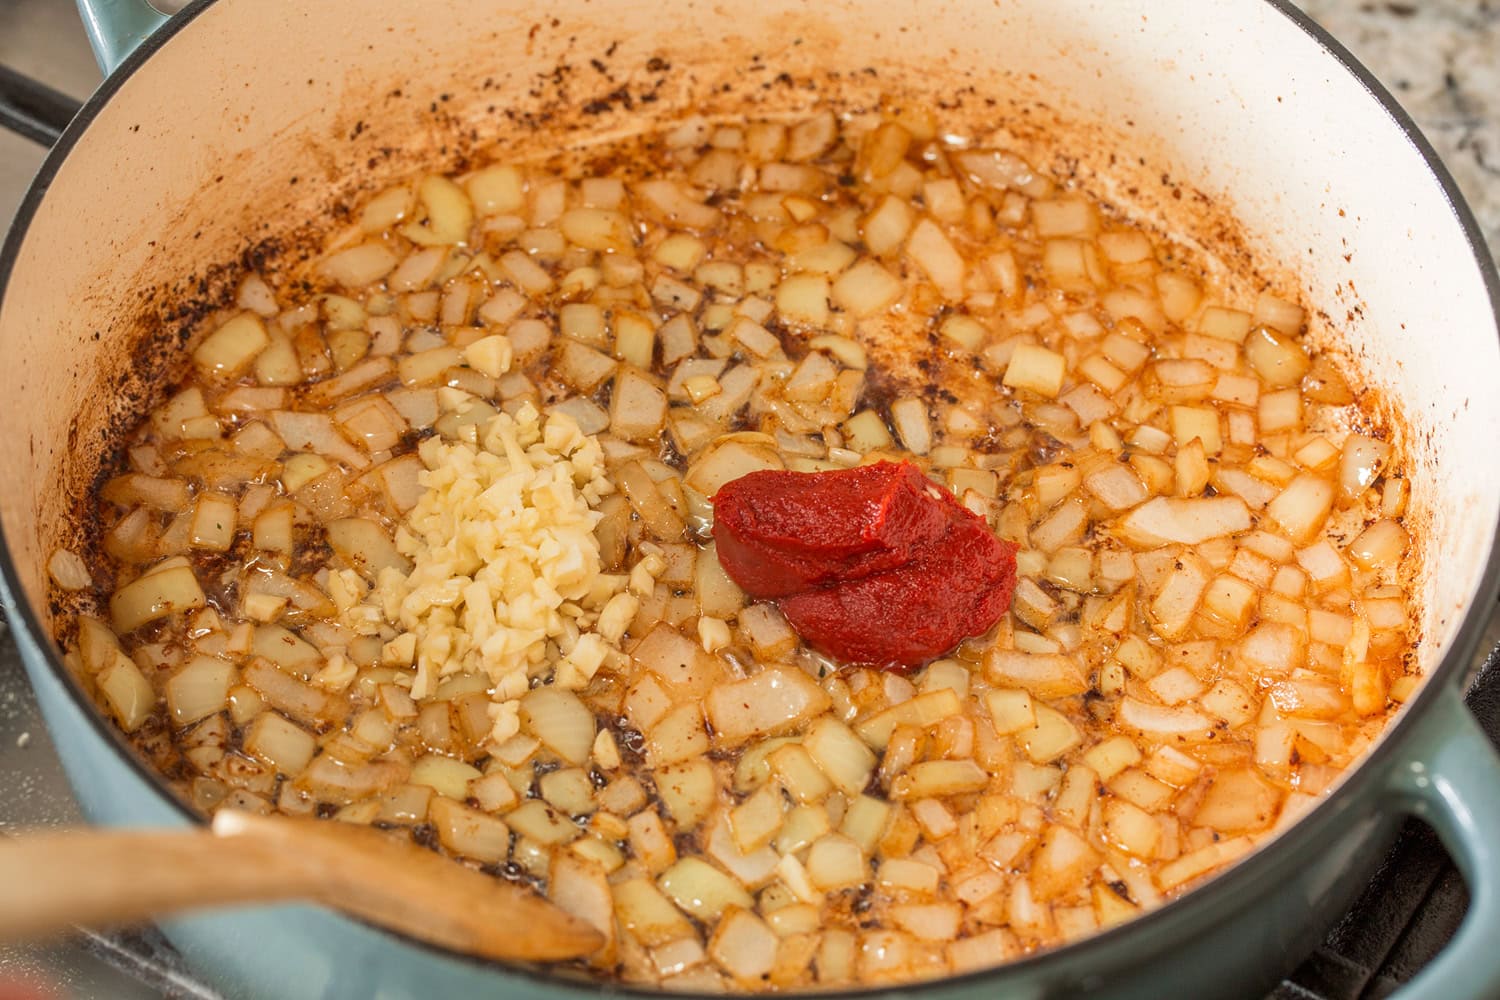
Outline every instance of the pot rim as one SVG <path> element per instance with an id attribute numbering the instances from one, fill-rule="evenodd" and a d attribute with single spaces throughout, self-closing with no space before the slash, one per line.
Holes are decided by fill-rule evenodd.
<path id="1" fill-rule="evenodd" d="M 1399 759 L 1400 743 L 1439 694 L 1438 686 L 1466 681 L 1467 663 L 1477 649 L 1500 590 L 1500 545 L 1490 550 L 1473 603 L 1467 608 L 1447 652 L 1368 753 L 1322 800 L 1288 827 L 1202 885 L 1125 922 L 1066 945 L 1048 949 L 981 970 L 891 986 L 816 991 L 821 998 L 864 998 L 903 992 L 909 988 L 949 990 L 1025 974 L 1062 980 L 1068 963 L 1088 950 L 1104 951 L 1133 935 L 1145 935 L 1151 928 L 1191 922 L 1215 893 L 1222 895 L 1253 889 L 1264 871 L 1313 842 L 1353 804 L 1361 789 Z M 1500 337 L 1500 273 L 1477 221 L 1452 176 L 1428 140 L 1387 88 L 1345 47 L 1290 0 L 1262 0 L 1296 29 L 1307 35 L 1375 100 L 1417 151 L 1442 192 L 1477 265 Z M 20 205 L 0 250 L 0 303 L 3 299 L 28 229 L 64 163 L 97 116 L 153 55 L 219 0 L 194 0 L 129 54 L 90 97 L 50 151 Z M 15 599 L 5 615 L 25 640 L 35 645 L 87 723 L 164 802 L 191 824 L 206 825 L 207 821 L 184 802 L 160 774 L 148 765 L 90 700 L 63 663 L 56 644 L 27 599 L 3 528 L 0 524 L 0 583 Z M 339 915 L 423 951 L 502 975 L 520 976 L 548 989 L 598 991 L 598 981 L 553 974 L 544 968 L 489 960 L 378 927 L 358 918 Z M 681 997 L 685 1000 L 719 1000 L 719 995 L 653 990 L 613 982 L 606 987 L 609 993 L 642 998 Z"/>

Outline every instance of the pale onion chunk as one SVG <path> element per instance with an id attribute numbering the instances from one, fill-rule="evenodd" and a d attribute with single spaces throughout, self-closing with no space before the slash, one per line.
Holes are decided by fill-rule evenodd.
<path id="1" fill-rule="evenodd" d="M 651 477 L 638 462 L 629 462 L 617 468 L 615 476 L 618 487 L 652 535 L 663 541 L 674 541 L 681 538 L 686 526 L 685 522 L 661 492 Z"/>
<path id="2" fill-rule="evenodd" d="M 1091 202 L 1075 197 L 1055 199 L 1038 199 L 1031 204 L 1033 222 L 1037 235 L 1042 238 L 1063 237 L 1093 237 L 1098 229 L 1097 214 Z"/>
<path id="3" fill-rule="evenodd" d="M 913 764 L 891 784 L 890 796 L 894 799 L 925 799 L 974 793 L 983 790 L 989 783 L 989 774 L 972 760 L 946 760 L 942 761 L 922 761 Z"/>
<path id="4" fill-rule="evenodd" d="M 1409 545 L 1408 534 L 1398 521 L 1383 518 L 1372 523 L 1348 545 L 1348 552 L 1351 560 L 1363 570 L 1395 569 Z"/>
<path id="5" fill-rule="evenodd" d="M 1380 474 L 1391 452 L 1390 445 L 1377 439 L 1357 434 L 1351 434 L 1345 440 L 1339 459 L 1338 480 L 1340 493 L 1347 502 L 1357 499 L 1373 484 Z"/>
<path id="6" fill-rule="evenodd" d="M 704 700 L 709 720 L 717 743 L 729 746 L 740 744 L 753 737 L 772 734 L 791 728 L 825 711 L 830 703 L 827 694 L 804 673 L 794 668 L 770 667 L 745 680 L 715 687 Z"/>
<path id="7" fill-rule="evenodd" d="M 286 389 L 274 387 L 256 387 L 240 385 L 224 394 L 218 401 L 215 408 L 220 414 L 237 412 L 250 414 L 284 408 L 286 397 Z"/>
<path id="8" fill-rule="evenodd" d="M 406 219 L 415 206 L 414 194 L 411 188 L 405 185 L 397 185 L 383 191 L 367 202 L 360 216 L 360 226 L 368 235 L 375 235 L 392 228 Z"/>
<path id="9" fill-rule="evenodd" d="M 531 690 L 521 700 L 521 717 L 526 730 L 568 762 L 578 766 L 587 763 L 596 734 L 596 724 L 593 714 L 575 694 L 552 686 L 543 686 Z"/>
<path id="10" fill-rule="evenodd" d="M 476 171 L 466 179 L 465 186 L 475 208 L 482 217 L 512 215 L 521 211 L 525 204 L 525 181 L 520 169 L 509 165 L 495 165 Z"/>
<path id="11" fill-rule="evenodd" d="M 1187 446 L 1194 440 L 1200 441 L 1207 455 L 1218 455 L 1223 449 L 1223 437 L 1221 417 L 1217 410 L 1211 407 L 1179 405 L 1169 407 L 1169 416 L 1172 435 L 1179 447 Z"/>
<path id="12" fill-rule="evenodd" d="M 325 526 L 329 544 L 342 560 L 371 582 L 377 581 L 384 570 L 393 569 L 403 573 L 410 572 L 412 562 L 398 550 L 391 537 L 381 525 L 367 518 L 353 517 L 330 521 Z"/>
<path id="13" fill-rule="evenodd" d="M 379 396 L 364 396 L 343 405 L 334 411 L 335 421 L 345 435 L 365 448 L 372 456 L 398 448 L 409 427 L 399 412 L 386 399 Z"/>
<path id="14" fill-rule="evenodd" d="M 622 311 L 614 315 L 614 355 L 624 361 L 643 369 L 651 368 L 654 355 L 657 336 L 656 323 L 639 313 Z"/>
<path id="15" fill-rule="evenodd" d="M 558 224 L 563 236 L 572 243 L 586 249 L 598 251 L 625 252 L 633 246 L 633 236 L 629 222 L 619 211 L 592 207 L 580 207 L 569 210 L 562 215 Z"/>
<path id="16" fill-rule="evenodd" d="M 732 834 L 727 812 L 721 810 L 711 819 L 703 839 L 703 850 L 707 857 L 718 864 L 742 885 L 754 889 L 759 889 L 773 878 L 779 858 L 777 853 L 767 845 L 747 852 L 738 847 Z"/>
<path id="17" fill-rule="evenodd" d="M 963 258 L 939 226 L 929 219 L 923 219 L 912 230 L 907 241 L 906 252 L 936 286 L 947 294 L 956 298 L 961 296 L 967 268 Z"/>
<path id="18" fill-rule="evenodd" d="M 905 287 L 902 281 L 873 260 L 865 260 L 855 264 L 843 273 L 832 286 L 831 297 L 837 305 L 857 317 L 863 317 L 884 311 L 897 303 L 905 293 Z"/>
<path id="19" fill-rule="evenodd" d="M 1305 544 L 1313 540 L 1326 521 L 1334 503 L 1335 487 L 1328 479 L 1308 473 L 1301 473 L 1266 506 L 1266 514 L 1285 531 L 1288 538 L 1299 544 Z"/>
<path id="20" fill-rule="evenodd" d="M 894 442 L 883 418 L 874 410 L 867 409 L 859 412 L 844 423 L 843 428 L 847 447 L 861 454 L 866 454 L 891 448 Z"/>
<path id="21" fill-rule="evenodd" d="M 905 242 L 914 225 L 915 213 L 908 201 L 894 195 L 886 195 L 879 203 L 862 221 L 861 225 L 865 243 L 870 252 L 878 257 L 887 257 L 900 248 Z"/>
<path id="22" fill-rule="evenodd" d="M 702 920 L 718 920 L 731 906 L 746 910 L 753 908 L 753 899 L 738 882 L 706 862 L 696 857 L 683 858 L 661 875 L 658 881 L 661 891 L 687 913 Z"/>
<path id="23" fill-rule="evenodd" d="M 276 713 L 267 711 L 257 716 L 246 729 L 243 744 L 247 752 L 272 764 L 281 773 L 294 778 L 307 768 L 317 748 L 316 740 L 310 733 Z"/>
<path id="24" fill-rule="evenodd" d="M 955 162 L 971 179 L 982 185 L 996 189 L 1023 188 L 1031 184 L 1036 175 L 1029 164 L 1016 155 L 1004 151 L 975 149 L 960 151 L 954 157 Z"/>
<path id="25" fill-rule="evenodd" d="M 927 405 L 922 399 L 907 397 L 892 403 L 890 409 L 892 424 L 906 449 L 916 455 L 925 455 L 931 450 L 933 438 L 931 422 Z"/>
<path id="26" fill-rule="evenodd" d="M 1266 385 L 1275 388 L 1295 386 L 1310 370 L 1311 362 L 1303 348 L 1292 338 L 1267 326 L 1259 326 L 1244 339 L 1243 348 L 1246 360 Z"/>
<path id="27" fill-rule="evenodd" d="M 667 223 L 701 231 L 711 230 L 718 224 L 722 216 L 718 210 L 704 204 L 701 192 L 695 192 L 671 180 L 643 180 L 634 185 L 634 190 L 645 206 Z"/>
<path id="28" fill-rule="evenodd" d="M 278 332 L 272 332 L 269 336 L 269 343 L 255 359 L 254 372 L 257 382 L 263 386 L 293 386 L 301 383 L 305 377 L 298 355 L 289 338 Z"/>
<path id="29" fill-rule="evenodd" d="M 71 550 L 60 548 L 54 551 L 48 562 L 49 575 L 55 584 L 63 590 L 76 591 L 88 589 L 93 583 L 92 576 L 85 561 Z"/>
<path id="30" fill-rule="evenodd" d="M 859 846 L 849 838 L 837 833 L 828 833 L 811 844 L 806 865 L 808 877 L 815 888 L 825 892 L 856 886 L 866 880 L 866 864 Z"/>
<path id="31" fill-rule="evenodd" d="M 572 396 L 554 405 L 549 412 L 564 414 L 573 420 L 578 426 L 581 433 L 588 435 L 596 435 L 610 427 L 610 417 L 608 412 L 588 398 L 580 396 Z"/>
<path id="32" fill-rule="evenodd" d="M 415 248 L 410 252 L 387 278 L 387 284 L 393 291 L 404 292 L 420 291 L 435 284 L 440 271 L 449 258 L 448 248 L 441 246 Z"/>
<path id="33" fill-rule="evenodd" d="M 555 362 L 559 376 L 581 394 L 589 393 L 613 376 L 618 362 L 602 353 L 573 340 L 563 340 Z"/>
<path id="34" fill-rule="evenodd" d="M 657 790 L 668 813 L 679 829 L 692 830 L 703 823 L 716 805 L 717 787 L 713 766 L 701 757 L 655 769 Z"/>
<path id="35" fill-rule="evenodd" d="M 1184 635 L 1211 579 L 1211 570 L 1201 559 L 1190 553 L 1184 553 L 1176 560 L 1175 567 L 1168 575 L 1149 608 L 1154 630 L 1165 638 L 1175 639 Z"/>
<path id="36" fill-rule="evenodd" d="M 143 504 L 166 510 L 180 509 L 186 502 L 190 492 L 186 481 L 167 477 L 168 468 L 162 460 L 161 453 L 157 448 L 141 449 L 131 449 L 131 464 L 137 471 L 123 473 L 105 482 L 100 492 L 103 499 L 120 506 Z"/>
<path id="37" fill-rule="evenodd" d="M 259 274 L 250 273 L 241 281 L 235 300 L 237 305 L 256 314 L 265 319 L 273 317 L 281 311 L 273 290 Z"/>
<path id="38" fill-rule="evenodd" d="M 1088 688 L 1088 681 L 1077 658 L 1066 654 L 1035 654 L 1003 649 L 997 646 L 991 648 L 984 660 L 985 677 L 993 684 L 1022 689 L 1039 699 L 1055 699 L 1084 693 Z"/>
<path id="39" fill-rule="evenodd" d="M 189 544 L 193 547 L 211 551 L 224 552 L 230 548 L 235 534 L 237 518 L 237 506 L 231 496 L 215 493 L 203 493 L 198 496 L 194 505 L 189 531 Z"/>
<path id="40" fill-rule="evenodd" d="M 546 269 L 521 250 L 512 250 L 501 256 L 499 263 L 500 270 L 523 292 L 534 297 L 550 291 L 554 286 L 554 281 Z"/>
<path id="41" fill-rule="evenodd" d="M 168 679 L 164 691 L 168 708 L 174 724 L 180 727 L 188 726 L 225 709 L 228 703 L 228 692 L 236 673 L 235 665 L 227 660 L 216 657 L 199 655 L 194 657 Z"/>
<path id="42" fill-rule="evenodd" d="M 466 242 L 474 219 L 474 209 L 465 190 L 452 180 L 440 175 L 427 175 L 418 183 L 417 196 L 427 215 L 425 224 L 409 223 L 401 227 L 402 234 L 415 243 L 433 245 L 448 245 Z"/>
<path id="43" fill-rule="evenodd" d="M 703 724 L 703 710 L 699 704 L 680 704 L 669 710 L 652 725 L 646 735 L 645 756 L 649 765 L 657 767 L 700 757 L 710 750 L 710 741 Z"/>
<path id="44" fill-rule="evenodd" d="M 549 872 L 547 894 L 549 899 L 565 911 L 593 926 L 605 938 L 600 957 L 609 954 L 613 947 L 615 931 L 615 907 L 610 885 L 605 873 L 598 864 L 588 861 L 574 853 L 561 851 L 554 854 Z M 508 838 L 505 845 L 508 854 Z M 488 820 L 498 824 L 498 820 Z"/>
<path id="45" fill-rule="evenodd" d="M 999 736 L 1009 735 L 1034 727 L 1036 723 L 1035 705 L 1029 692 L 1023 690 L 996 689 L 986 692 L 984 697 L 993 727 Z"/>
<path id="46" fill-rule="evenodd" d="M 1272 327 L 1278 331 L 1293 336 L 1298 335 L 1305 320 L 1305 310 L 1299 306 L 1278 297 L 1268 292 L 1261 292 L 1256 300 L 1251 322 L 1258 325 L 1262 324 Z"/>
<path id="47" fill-rule="evenodd" d="M 836 787 L 847 795 L 856 796 L 864 790 L 876 765 L 876 757 L 860 738 L 844 724 L 831 717 L 823 717 L 814 722 L 803 738 L 805 748 Z"/>
<path id="48" fill-rule="evenodd" d="M 1220 496 L 1194 499 L 1159 497 L 1151 499 L 1125 516 L 1120 523 L 1118 530 L 1121 537 L 1132 544 L 1141 547 L 1153 547 L 1171 543 L 1193 545 L 1248 531 L 1252 525 L 1249 509 L 1241 498 Z"/>
<path id="49" fill-rule="evenodd" d="M 627 440 L 640 442 L 653 441 L 659 437 L 667 416 L 668 402 L 665 393 L 647 377 L 633 369 L 626 369 L 616 378 L 610 401 L 610 428 L 614 433 Z"/>
<path id="50" fill-rule="evenodd" d="M 289 674 L 304 679 L 309 678 L 323 660 L 322 654 L 311 644 L 286 628 L 272 624 L 264 624 L 257 627 L 253 635 L 252 650 L 256 656 L 276 665 Z"/>
<path id="51" fill-rule="evenodd" d="M 775 966 L 780 939 L 763 921 L 747 910 L 735 908 L 730 910 L 718 924 L 708 945 L 708 954 L 717 964 L 737 980 L 747 986 L 758 986 Z"/>
<path id="52" fill-rule="evenodd" d="M 692 697 L 706 693 L 720 678 L 720 671 L 716 659 L 702 650 L 699 645 L 666 623 L 659 623 L 629 652 L 632 658 L 682 695 Z"/>
<path id="53" fill-rule="evenodd" d="M 443 795 L 433 795 L 427 816 L 443 846 L 454 853 L 487 864 L 503 863 L 510 855 L 511 832 L 503 821 L 467 807 Z M 568 855 L 559 853 L 560 858 Z"/>
<path id="54" fill-rule="evenodd" d="M 1149 495 L 1141 480 L 1127 466 L 1111 464 L 1090 473 L 1082 479 L 1084 487 L 1111 510 L 1119 511 L 1131 508 L 1147 500 Z"/>
<path id="55" fill-rule="evenodd" d="M 272 423 L 277 433 L 290 449 L 309 451 L 357 469 L 367 468 L 370 463 L 369 458 L 345 438 L 338 430 L 332 417 L 326 413 L 305 413 L 282 410 L 271 413 Z"/>
<path id="56" fill-rule="evenodd" d="M 708 450 L 687 470 L 683 481 L 704 496 L 711 497 L 726 483 L 758 470 L 779 470 L 785 467 L 775 449 L 764 444 L 747 442 L 730 436 Z"/>
<path id="57" fill-rule="evenodd" d="M 115 630 L 120 633 L 130 632 L 144 624 L 184 611 L 194 610 L 206 606 L 206 598 L 190 566 L 180 564 L 150 571 L 116 591 L 110 601 L 111 618 Z"/>
<path id="58" fill-rule="evenodd" d="M 1240 836 L 1232 839 L 1217 841 L 1190 853 L 1185 854 L 1162 867 L 1155 875 L 1156 884 L 1163 890 L 1171 890 L 1188 881 L 1197 878 L 1240 858 L 1255 846 L 1256 841 L 1248 836 Z"/>
<path id="59" fill-rule="evenodd" d="M 1041 346 L 1030 344 L 1020 344 L 1014 349 L 1001 382 L 1008 387 L 1026 389 L 1048 398 L 1056 398 L 1061 389 L 1066 371 L 1066 360 L 1062 355 Z"/>
<path id="60" fill-rule="evenodd" d="M 1117 718 L 1122 725 L 1155 740 L 1170 741 L 1182 740 L 1196 742 L 1212 739 L 1214 726 L 1210 719 L 1190 706 L 1158 706 L 1126 696 L 1118 703 Z"/>
<path id="61" fill-rule="evenodd" d="M 831 111 L 824 110 L 788 129 L 785 155 L 787 160 L 794 162 L 810 160 L 825 152 L 836 140 L 838 133 L 838 122 Z"/>
<path id="62" fill-rule="evenodd" d="M 679 910 L 650 880 L 634 877 L 611 886 L 616 914 L 623 928 L 643 944 L 652 947 L 686 939 L 692 936 L 694 931 L 683 910 Z M 682 875 L 688 877 L 693 873 L 689 872 Z"/>
<path id="63" fill-rule="evenodd" d="M 397 259 L 393 252 L 381 243 L 364 243 L 339 252 L 323 260 L 319 266 L 319 272 L 328 279 L 347 288 L 362 288 L 382 279 L 396 267 Z"/>
<path id="64" fill-rule="evenodd" d="M 94 678 L 95 684 L 111 713 L 125 732 L 134 732 L 147 720 L 154 710 L 158 700 L 155 689 L 136 664 L 121 651 L 117 650 L 112 659 Z"/>
<path id="65" fill-rule="evenodd" d="M 1030 759 L 1036 764 L 1048 764 L 1062 756 L 1079 745 L 1083 738 L 1074 725 L 1061 713 L 1047 705 L 1037 704 L 1035 708 L 1035 722 L 1032 727 L 1019 731 L 1016 735 L 1017 741 Z M 977 786 L 967 790 L 978 791 Z"/>
<path id="66" fill-rule="evenodd" d="M 224 379 L 237 378 L 249 368 L 259 353 L 269 345 L 270 338 L 260 317 L 250 312 L 244 312 L 228 320 L 201 342 L 193 352 L 193 360 L 205 374 Z"/>
<path id="67" fill-rule="evenodd" d="M 849 337 L 831 334 L 825 334 L 813 338 L 808 342 L 809 350 L 825 351 L 847 368 L 859 372 L 867 368 L 868 363 L 866 351 L 859 342 Z"/>
<path id="68" fill-rule="evenodd" d="M 1262 622 L 1250 630 L 1240 642 L 1235 651 L 1236 657 L 1252 671 L 1252 676 L 1286 676 L 1303 663 L 1305 642 L 1302 631 L 1288 624 L 1273 622 Z"/>

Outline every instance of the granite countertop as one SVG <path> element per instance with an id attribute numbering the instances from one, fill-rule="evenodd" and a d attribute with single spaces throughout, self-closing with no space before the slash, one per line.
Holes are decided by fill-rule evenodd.
<path id="1" fill-rule="evenodd" d="M 1409 2 L 1375 2 L 1371 0 L 1299 0 L 1299 5 L 1337 38 L 1391 90 L 1430 140 L 1457 181 L 1486 235 L 1492 253 L 1500 258 L 1500 0 L 1413 0 Z"/>

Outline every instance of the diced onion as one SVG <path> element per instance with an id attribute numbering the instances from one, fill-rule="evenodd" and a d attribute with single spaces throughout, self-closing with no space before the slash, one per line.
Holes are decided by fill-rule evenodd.
<path id="1" fill-rule="evenodd" d="M 1390 446 L 1385 442 L 1358 434 L 1351 434 L 1345 441 L 1340 455 L 1338 475 L 1339 489 L 1345 500 L 1353 500 L 1362 495 L 1374 482 L 1379 475 L 1390 453 Z"/>
<path id="2" fill-rule="evenodd" d="M 1162 243 L 1160 220 L 1132 220 L 1009 151 L 965 145 L 918 103 L 895 111 L 756 122 L 696 115 L 632 143 L 400 179 L 347 211 L 318 258 L 240 279 L 232 307 L 189 336 L 187 381 L 154 409 L 99 490 L 100 534 L 47 560 L 59 608 L 109 598 L 110 623 L 78 615 L 67 658 L 107 712 L 155 758 L 172 760 L 194 805 L 325 815 L 413 835 L 470 865 L 519 873 L 606 939 L 589 964 L 650 988 L 706 991 L 882 987 L 981 967 L 1126 921 L 1242 855 L 1315 800 L 1367 745 L 1376 721 L 1415 692 L 1406 513 L 1423 505 L 1399 449 L 1357 401 L 1335 355 L 1312 355 L 1304 307 L 1270 293 L 1238 300 L 1192 249 Z M 729 577 L 713 543 L 713 499 L 726 484 L 761 469 L 812 472 L 908 459 L 1017 550 L 1011 603 L 987 631 L 907 674 L 839 663 L 807 646 L 776 603 L 752 599 Z M 848 563 L 885 565 L 873 535 Z"/>
<path id="3" fill-rule="evenodd" d="M 54 583 L 64 590 L 74 591 L 87 589 L 92 586 L 93 580 L 87 564 L 84 560 L 72 551 L 60 548 L 54 551 L 48 562 L 48 571 Z"/>

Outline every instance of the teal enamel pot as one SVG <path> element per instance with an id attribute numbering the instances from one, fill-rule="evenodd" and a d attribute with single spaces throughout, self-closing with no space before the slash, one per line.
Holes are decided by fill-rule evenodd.
<path id="1" fill-rule="evenodd" d="M 1387 92 L 1336 43 L 1285 2 L 1165 0 L 767 0 L 739 9 L 702 0 L 559 0 L 542 8 L 509 0 L 198 0 L 168 21 L 137 0 L 88 0 L 84 19 L 111 74 L 64 133 L 37 178 L 0 253 L 0 444 L 3 595 L 22 655 L 80 802 L 97 823 L 168 827 L 199 823 L 100 717 L 70 678 L 51 639 L 45 560 L 76 531 L 75 504 L 98 472 L 104 441 L 173 373 L 172 345 L 197 317 L 220 303 L 243 269 L 311 246 L 333 203 L 425 164 L 450 165 L 493 144 L 520 153 L 563 128 L 594 136 L 753 101 L 769 113 L 807 105 L 813 90 L 854 106 L 894 93 L 942 99 L 960 128 L 1003 127 L 1015 148 L 1243 271 L 1250 267 L 1320 307 L 1309 334 L 1396 409 L 1412 456 L 1410 525 L 1420 544 L 1418 660 L 1427 679 L 1364 760 L 1316 806 L 1237 867 L 1140 919 L 1070 946 L 984 972 L 883 993 L 938 999 L 1257 996 L 1307 953 L 1353 898 L 1406 816 L 1430 821 L 1467 878 L 1473 905 L 1449 947 L 1404 990 L 1406 1000 L 1500 996 L 1500 764 L 1460 699 L 1466 672 L 1497 594 L 1496 530 L 1500 520 L 1500 285 L 1471 216 L 1432 150 Z M 310 906 L 223 910 L 169 922 L 164 931 L 198 970 L 232 998 L 582 998 L 598 988 L 543 971 L 486 964 L 416 944 Z"/>

